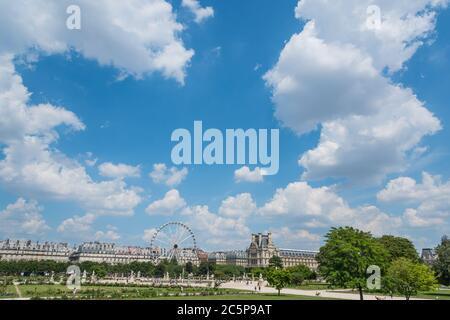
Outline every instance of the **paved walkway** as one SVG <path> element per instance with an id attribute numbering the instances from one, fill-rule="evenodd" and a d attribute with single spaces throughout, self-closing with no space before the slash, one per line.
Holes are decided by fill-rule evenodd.
<path id="1" fill-rule="evenodd" d="M 21 292 L 19 288 L 19 283 L 13 282 L 15 283 L 13 283 L 17 294 L 19 298 L 19 299 L 23 297 L 22 296 Z"/>
<path id="2" fill-rule="evenodd" d="M 353 292 L 349 290 L 348 293 L 341 292 L 344 290 L 335 291 L 331 290 L 311 290 L 289 289 L 284 289 L 280 292 L 283 294 L 297 295 L 314 297 L 327 298 L 350 300 L 360 300 L 359 294 Z M 225 283 L 220 286 L 222 288 L 232 289 L 247 290 L 253 291 L 258 282 L 250 282 L 248 286 L 246 283 L 237 281 L 238 282 L 229 282 Z M 365 294 L 364 297 L 365 300 L 377 300 L 377 297 L 387 300 L 405 300 L 405 298 L 399 297 L 395 297 L 392 299 L 389 295 L 389 297 L 370 295 Z M 261 287 L 261 293 L 277 294 L 279 292 L 275 289 L 270 287 Z M 411 298 L 411 300 L 422 300 L 420 299 L 415 299 Z"/>

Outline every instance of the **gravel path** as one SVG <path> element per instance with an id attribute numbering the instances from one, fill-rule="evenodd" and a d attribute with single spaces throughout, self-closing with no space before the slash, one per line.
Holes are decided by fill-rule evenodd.
<path id="1" fill-rule="evenodd" d="M 342 292 L 343 290 L 336 291 L 330 290 L 311 290 L 289 289 L 284 289 L 280 292 L 283 294 L 297 295 L 315 297 L 340 299 L 347 300 L 360 300 L 359 294 L 353 293 L 350 289 L 348 293 Z M 228 282 L 221 285 L 221 288 L 234 289 L 245 290 L 249 290 L 253 291 L 258 282 L 249 283 L 248 286 L 246 283 L 237 281 L 238 282 Z M 397 297 L 391 298 L 390 296 L 386 297 L 381 295 L 380 296 L 370 295 L 365 294 L 364 297 L 365 300 L 377 300 L 377 297 L 383 300 L 404 300 L 406 299 L 401 297 Z M 260 292 L 273 294 L 279 292 L 275 289 L 270 287 L 262 287 Z M 421 299 L 415 299 L 411 298 L 411 300 L 423 300 Z"/>

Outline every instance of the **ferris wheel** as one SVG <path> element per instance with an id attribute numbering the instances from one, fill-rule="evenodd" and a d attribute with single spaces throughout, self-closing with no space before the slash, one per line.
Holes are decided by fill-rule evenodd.
<path id="1" fill-rule="evenodd" d="M 196 239 L 194 234 L 188 226 L 180 222 L 170 222 L 163 225 L 157 229 L 152 238 L 150 248 L 151 246 L 152 251 L 156 253 L 156 260 L 166 260 L 170 261 L 175 258 L 179 262 L 187 252 L 194 253 L 196 250 Z"/>

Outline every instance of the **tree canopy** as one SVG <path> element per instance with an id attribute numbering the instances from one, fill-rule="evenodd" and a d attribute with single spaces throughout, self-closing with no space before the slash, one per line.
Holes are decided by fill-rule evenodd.
<path id="1" fill-rule="evenodd" d="M 267 280 L 269 284 L 273 287 L 278 290 L 278 295 L 282 294 L 281 293 L 281 290 L 289 284 L 291 280 L 291 275 L 289 271 L 281 269 L 271 269 L 267 274 Z"/>
<path id="2" fill-rule="evenodd" d="M 444 285 L 450 285 L 450 240 L 445 236 L 441 239 L 441 243 L 435 250 L 437 257 L 433 267 L 437 274 L 439 282 Z"/>
<path id="3" fill-rule="evenodd" d="M 372 265 L 376 265 L 383 269 L 388 258 L 388 254 L 385 248 L 369 233 L 365 232 L 349 227 L 343 227 L 339 228 L 332 228 L 326 235 L 325 245 L 321 247 L 317 258 L 320 265 L 319 272 L 332 286 L 349 287 L 354 288 L 359 290 L 361 300 L 363 300 L 363 290 L 366 286 L 367 280 L 367 268 Z"/>
<path id="4" fill-rule="evenodd" d="M 397 237 L 389 235 L 385 235 L 377 239 L 383 246 L 386 250 L 388 254 L 388 261 L 391 262 L 400 258 L 405 258 L 414 261 L 419 261 L 419 257 L 415 247 L 412 242 L 408 239 L 400 237 Z"/>
<path id="5" fill-rule="evenodd" d="M 269 260 L 269 267 L 274 268 L 283 268 L 283 264 L 282 260 L 279 256 L 273 255 Z"/>
<path id="6" fill-rule="evenodd" d="M 391 263 L 383 279 L 383 289 L 393 294 L 397 293 L 405 296 L 408 301 L 411 296 L 415 295 L 420 291 L 429 291 L 437 288 L 437 283 L 434 272 L 427 266 L 405 258 L 399 258 Z"/>

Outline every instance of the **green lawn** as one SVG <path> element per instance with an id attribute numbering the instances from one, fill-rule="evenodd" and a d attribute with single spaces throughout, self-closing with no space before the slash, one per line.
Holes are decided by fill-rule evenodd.
<path id="1" fill-rule="evenodd" d="M 150 287 L 132 287 L 110 286 L 83 286 L 81 291 L 77 294 L 77 298 L 88 299 L 109 299 L 116 300 L 120 299 L 137 300 L 331 300 L 321 297 L 315 297 L 291 295 L 286 295 L 278 296 L 274 294 L 250 294 L 244 291 L 228 289 L 221 289 L 214 291 L 212 289 L 200 288 L 184 288 L 182 293 L 199 294 L 203 295 L 189 296 L 180 295 L 181 292 L 179 288 L 172 288 L 164 287 L 160 288 Z M 72 292 L 62 285 L 19 285 L 22 296 L 27 298 L 36 297 L 44 298 L 47 297 L 61 297 L 63 296 L 72 297 Z M 416 296 L 418 298 L 437 300 L 450 300 L 450 290 L 439 290 L 432 292 L 423 292 Z M 326 284 L 303 285 L 295 288 L 307 290 L 321 290 L 328 289 Z M 0 299 L 18 297 L 14 285 L 8 285 L 7 290 L 8 296 L 0 297 Z M 220 293 L 220 295 L 214 295 L 214 292 Z"/>
<path id="2" fill-rule="evenodd" d="M 450 291 L 448 290 L 437 290 L 439 291 L 429 292 L 423 292 L 421 293 L 416 297 L 421 298 L 437 300 L 450 300 Z"/>
<path id="3" fill-rule="evenodd" d="M 121 299 L 132 300 L 326 300 L 326 298 L 291 295 L 261 294 L 256 294 L 238 290 L 226 289 L 215 290 L 203 288 L 187 288 L 183 289 L 183 294 L 190 293 L 190 296 L 185 296 L 180 294 L 181 292 L 179 288 L 156 288 L 150 287 L 90 286 L 86 286 L 77 294 L 77 298 L 86 299 L 104 299 L 117 300 Z M 62 285 L 20 285 L 19 288 L 23 297 L 30 298 L 65 297 L 72 298 L 72 292 Z M 13 285 L 9 285 L 7 291 L 17 297 L 16 291 Z M 193 297 L 193 293 L 202 294 Z M 214 296 L 214 292 L 221 294 Z M 153 296 L 149 293 L 154 292 Z M 12 298 L 10 296 L 4 298 Z"/>
<path id="4" fill-rule="evenodd" d="M 298 286 L 292 286 L 288 288 L 303 290 L 328 290 L 330 289 L 329 284 L 323 283 L 309 283 L 311 284 L 306 283 Z"/>
<path id="5" fill-rule="evenodd" d="M 417 295 L 416 296 L 412 296 L 412 298 L 428 299 L 435 300 L 450 300 L 450 290 L 446 289 L 440 289 L 436 291 L 425 292 L 421 292 Z M 383 296 L 386 294 L 379 292 L 366 292 L 363 294 L 374 295 Z M 355 291 L 338 291 L 338 292 L 346 294 L 356 294 L 359 292 Z M 403 297 L 400 295 L 396 294 L 395 297 Z"/>

